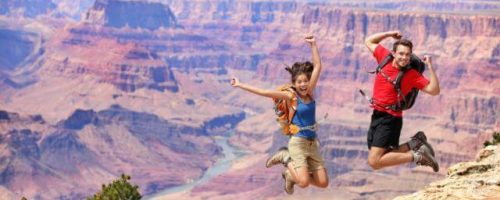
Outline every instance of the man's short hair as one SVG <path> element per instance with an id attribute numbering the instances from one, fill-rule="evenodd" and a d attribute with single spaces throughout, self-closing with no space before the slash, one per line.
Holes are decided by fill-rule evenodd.
<path id="1" fill-rule="evenodd" d="M 403 39 L 396 41 L 393 45 L 393 52 L 396 52 L 397 46 L 400 45 L 406 46 L 409 47 L 411 52 L 412 52 L 413 45 L 411 41 L 407 39 Z"/>

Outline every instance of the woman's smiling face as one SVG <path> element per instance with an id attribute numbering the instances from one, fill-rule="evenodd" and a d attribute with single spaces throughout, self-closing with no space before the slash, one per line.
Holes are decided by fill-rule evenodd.
<path id="1" fill-rule="evenodd" d="M 298 94 L 302 96 L 306 96 L 308 91 L 309 83 L 309 79 L 305 73 L 302 73 L 297 76 L 295 81 L 293 84 Z"/>

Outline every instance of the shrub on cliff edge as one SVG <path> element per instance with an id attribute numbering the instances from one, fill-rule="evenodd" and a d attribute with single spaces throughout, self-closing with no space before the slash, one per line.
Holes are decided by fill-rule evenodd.
<path id="1" fill-rule="evenodd" d="M 500 132 L 495 132 L 493 133 L 493 137 L 492 141 L 488 141 L 488 140 L 483 143 L 484 147 L 488 146 L 489 145 L 493 145 L 500 144 Z"/>
<path id="2" fill-rule="evenodd" d="M 138 190 L 138 186 L 136 185 L 132 185 L 127 181 L 131 179 L 129 175 L 122 174 L 120 179 L 118 180 L 113 181 L 112 183 L 107 185 L 103 184 L 102 187 L 101 191 L 98 192 L 91 197 L 87 198 L 87 200 L 138 200 L 142 198 Z"/>

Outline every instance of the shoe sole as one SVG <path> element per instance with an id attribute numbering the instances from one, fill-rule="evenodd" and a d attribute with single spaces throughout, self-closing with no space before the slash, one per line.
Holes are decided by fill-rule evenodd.
<path id="1" fill-rule="evenodd" d="M 287 194 L 292 195 L 293 194 L 293 190 L 290 194 L 286 189 L 286 176 L 284 171 L 282 174 L 282 177 L 284 181 L 285 185 L 284 186 L 284 190 Z"/>
<path id="2" fill-rule="evenodd" d="M 432 163 L 433 163 L 433 166 L 429 166 L 432 167 L 434 172 L 438 172 L 439 170 L 439 164 L 436 160 L 434 156 L 430 155 L 423 155 L 421 156 L 426 156 L 430 158 Z M 431 149 L 426 145 L 424 149 L 423 148 L 424 154 L 429 154 L 431 153 Z"/>
<path id="3" fill-rule="evenodd" d="M 437 161 L 436 161 L 434 157 L 431 157 L 432 161 L 435 165 L 435 168 L 434 166 L 432 167 L 434 172 L 438 172 L 439 170 L 439 165 Z"/>

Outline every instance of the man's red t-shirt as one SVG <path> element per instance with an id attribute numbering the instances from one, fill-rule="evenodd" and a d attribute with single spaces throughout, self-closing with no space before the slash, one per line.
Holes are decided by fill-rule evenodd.
<path id="1" fill-rule="evenodd" d="M 373 91 L 373 98 L 376 104 L 371 106 L 376 110 L 388 113 L 394 116 L 402 117 L 402 111 L 394 111 L 390 109 L 386 109 L 382 106 L 394 105 L 393 104 L 397 103 L 397 93 L 392 83 L 391 83 L 380 73 L 378 73 L 375 78 L 375 81 Z M 429 81 L 424 77 L 417 71 L 413 69 L 408 70 L 402 78 L 401 83 L 402 99 L 412 88 L 416 88 L 420 90 L 429 84 Z M 391 80 L 395 80 L 400 70 L 389 61 L 382 69 L 382 72 L 388 76 Z M 376 59 L 379 64 L 385 57 L 391 53 L 391 52 L 381 45 L 379 44 L 373 53 L 373 55 Z"/>

